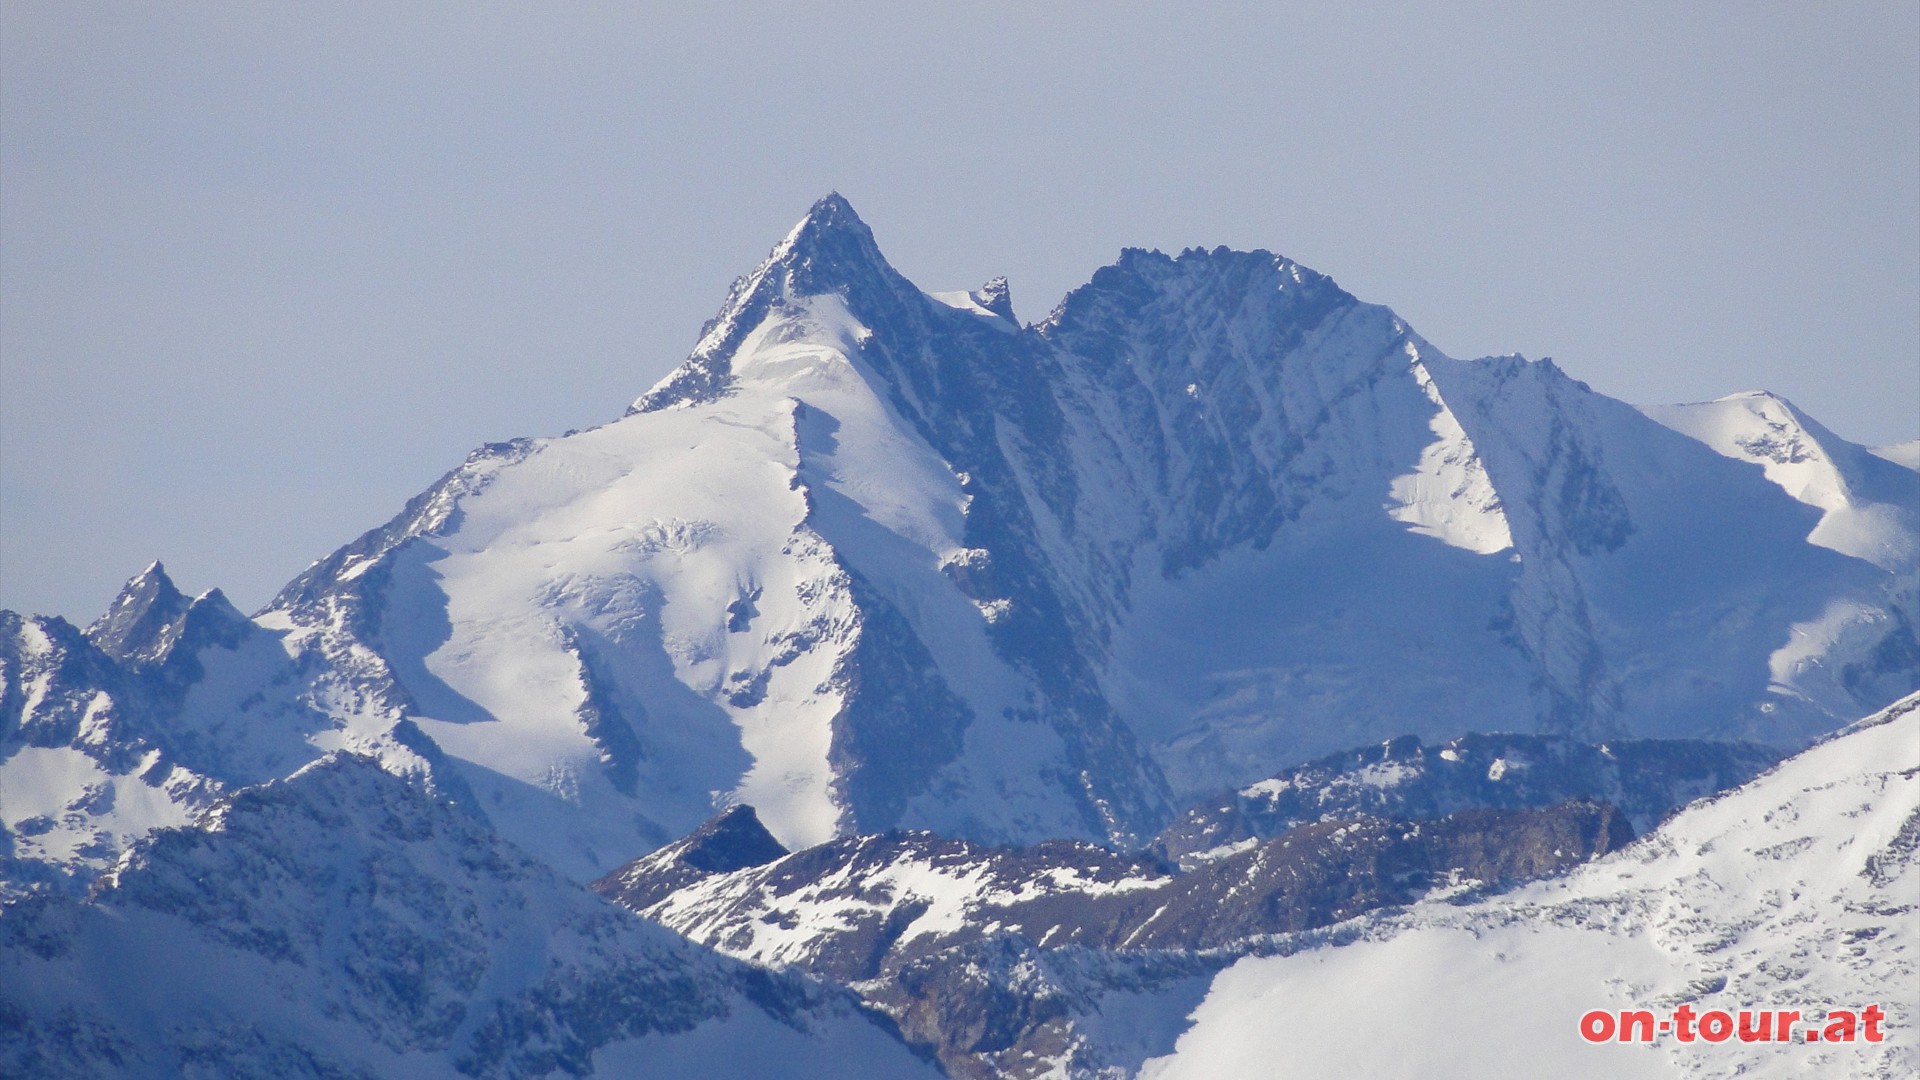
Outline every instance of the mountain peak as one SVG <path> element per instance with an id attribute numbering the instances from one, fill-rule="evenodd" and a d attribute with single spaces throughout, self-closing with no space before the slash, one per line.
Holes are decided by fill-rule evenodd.
<path id="1" fill-rule="evenodd" d="M 637 909 L 702 879 L 773 862 L 791 853 L 763 825 L 754 809 L 748 804 L 733 805 L 680 840 L 639 858 L 588 886 L 593 890 Z"/>
<path id="2" fill-rule="evenodd" d="M 803 306 L 809 298 L 836 295 L 842 299 L 913 296 L 918 292 L 895 271 L 880 251 L 871 231 L 846 199 L 834 191 L 817 201 L 753 273 L 737 280 L 718 314 L 706 324 L 690 358 L 628 407 L 630 414 L 713 400 L 729 392 L 733 381 L 732 358 L 750 334 L 771 316 Z"/>
<path id="3" fill-rule="evenodd" d="M 214 645 L 234 649 L 254 625 L 217 587 L 190 601 L 178 624 L 175 649 L 182 646 L 195 650 Z"/>
<path id="4" fill-rule="evenodd" d="M 104 614 L 86 629 L 85 634 L 100 649 L 116 659 L 137 661 L 153 659 L 170 644 L 178 623 L 190 606 L 190 601 L 176 587 L 160 562 L 156 560 L 126 584 Z"/>
<path id="5" fill-rule="evenodd" d="M 784 246 L 791 246 L 803 237 L 823 235 L 837 229 L 853 229 L 864 232 L 871 232 L 848 201 L 836 191 L 827 194 L 814 202 L 806 214 L 790 232 Z"/>
<path id="6" fill-rule="evenodd" d="M 1041 326 L 1043 334 L 1072 334 L 1077 325 L 1105 325 L 1117 318 L 1158 308 L 1168 313 L 1187 312 L 1182 318 L 1229 318 L 1244 312 L 1246 302 L 1254 297 L 1285 322 L 1307 327 L 1335 309 L 1360 303 L 1327 276 L 1266 249 L 1240 250 L 1218 246 L 1185 248 L 1174 256 L 1158 249 L 1124 247 L 1116 261 L 1096 271 L 1088 283 L 1071 291 Z"/>
<path id="7" fill-rule="evenodd" d="M 679 850 L 679 860 L 694 868 L 712 873 L 728 872 L 773 861 L 790 853 L 765 827 L 751 805 L 739 804 L 728 809 L 688 836 Z"/>
<path id="8" fill-rule="evenodd" d="M 784 273 L 761 275 L 783 284 L 789 298 L 842 291 L 857 280 L 869 279 L 876 273 L 885 278 L 895 273 L 882 255 L 870 229 L 845 198 L 834 192 L 816 201 L 780 244 L 771 252 L 764 270 L 780 269 Z"/>
<path id="9" fill-rule="evenodd" d="M 1903 522 L 1916 521 L 1912 477 L 1891 467 L 1866 449 L 1835 434 L 1780 395 L 1761 389 L 1726 395 L 1711 401 L 1644 408 L 1647 415 L 1733 459 L 1759 465 L 1769 479 L 1795 500 L 1823 511 L 1820 523 L 1808 537 L 1809 543 L 1841 552 L 1897 572 L 1907 572 L 1920 553 Z"/>

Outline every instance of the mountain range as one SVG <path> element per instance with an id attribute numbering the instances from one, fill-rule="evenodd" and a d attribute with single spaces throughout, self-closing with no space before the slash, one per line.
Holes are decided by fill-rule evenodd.
<path id="1" fill-rule="evenodd" d="M 1725 790 L 1814 791 L 1819 770 L 1875 790 L 1861 813 L 1895 822 L 1868 889 L 1869 954 L 1911 938 L 1900 840 L 1914 792 L 1890 771 L 1920 678 L 1920 477 L 1899 448 L 1869 451 L 1765 392 L 1642 410 L 1596 393 L 1546 360 L 1447 358 L 1393 314 L 1268 251 L 1126 251 L 1036 324 L 1016 319 L 1007 283 L 929 294 L 896 273 L 847 201 L 827 196 L 732 290 L 684 363 L 601 427 L 484 446 L 386 522 L 307 568 L 252 617 L 215 592 L 186 598 L 155 562 L 84 631 L 58 618 L 0 613 L 0 958 L 17 973 L 0 992 L 0 1061 L 28 1074 L 234 1075 L 578 1075 L 651 1056 L 704 1076 L 720 1043 L 765 1030 L 770 1075 L 831 1075 L 833 1060 L 870 1060 L 874 1075 L 1174 1075 L 1269 1049 L 1226 1033 L 1325 956 L 1361 986 L 1360 954 L 1400 955 L 1446 935 L 1611 907 L 1619 934 L 1681 934 L 1603 867 L 1659 858 L 1676 881 L 1712 871 L 1700 848 L 1773 846 L 1687 803 Z M 1897 962 L 1834 967 L 1833 993 L 1883 984 Z M 1781 857 L 1797 883 L 1834 884 L 1839 866 Z M 198 988 L 191 1000 L 154 995 L 159 970 Z M 1810 850 L 1846 834 L 1823 818 Z M 1847 725 L 1905 699 L 1872 730 Z"/>

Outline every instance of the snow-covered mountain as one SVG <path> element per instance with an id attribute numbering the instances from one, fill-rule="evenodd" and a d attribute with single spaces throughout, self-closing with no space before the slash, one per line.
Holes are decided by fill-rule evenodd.
<path id="1" fill-rule="evenodd" d="M 1911 697 L 1735 791 L 1688 809 L 1636 845 L 1566 875 L 1462 906 L 1436 901 L 1284 943 L 1284 955 L 1244 959 L 1214 978 L 1171 1053 L 1147 1062 L 1140 1076 L 1158 1079 L 1260 1075 L 1265 1063 L 1283 1059 L 1316 1077 L 1550 1075 L 1559 1077 L 1804 1076 L 1911 1077 L 1920 1068 L 1920 782 L 1920 697 Z M 1691 1042 L 1664 1035 L 1653 1043 L 1584 1043 L 1577 1024 L 1589 1009 L 1670 1011 L 1683 1003 L 1697 1010 L 1797 1010 L 1805 1016 L 1792 1042 Z M 1870 1004 L 1884 1009 L 1883 1042 L 1807 1042 L 1830 1008 L 1860 1012 Z"/>
<path id="2" fill-rule="evenodd" d="M 143 821 L 181 822 L 214 792 L 276 776 L 334 749 L 367 753 L 467 801 L 503 835 L 577 880 L 588 880 L 744 801 L 787 846 L 903 826 L 996 843 L 1071 836 L 1137 846 L 1165 825 L 1174 806 L 1340 748 L 1412 734 L 1433 742 L 1471 730 L 1536 731 L 1582 739 L 1732 737 L 1793 748 L 1920 685 L 1913 477 L 1786 410 L 1711 420 L 1691 406 L 1652 418 L 1568 378 L 1549 361 L 1448 359 L 1382 307 L 1360 302 L 1323 276 L 1266 251 L 1125 252 L 1038 324 L 1019 325 L 1003 281 L 967 293 L 925 293 L 895 272 L 845 200 L 825 198 L 730 295 L 686 362 L 613 422 L 584 432 L 486 446 L 385 524 L 310 567 L 249 623 L 195 600 L 226 637 L 175 634 L 193 616 L 169 586 L 138 578 L 86 640 L 48 619 L 1 625 L 0 768 L 28 754 L 0 807 L 15 854 L 96 873 Z M 113 701 L 111 734 L 84 735 L 90 702 Z M 1804 452 L 1767 433 L 1785 415 Z"/>
<path id="3" fill-rule="evenodd" d="M 1913 974 L 1915 698 L 1716 801 L 1667 815 L 1920 688 L 1920 477 L 1901 448 L 1867 452 L 1765 393 L 1642 411 L 1595 393 L 1545 360 L 1454 360 L 1327 278 L 1270 252 L 1128 250 L 1036 324 L 1019 323 L 1004 279 L 967 292 L 926 293 L 893 270 L 847 202 L 828 196 L 732 292 L 683 365 L 599 428 L 485 446 L 384 524 L 309 567 L 252 618 L 215 591 L 189 599 L 153 564 L 90 627 L 0 611 L 0 1073 L 63 1076 L 727 1075 L 1192 1076 L 1292 1057 L 1320 1074 L 1719 1068 L 1721 1062 L 1911 1073 L 1913 1040 L 1875 1049 L 1745 1047 L 1721 1057 L 1546 1044 L 1547 1062 L 1520 1053 L 1589 1007 L 1703 1000 L 1813 1008 L 1893 995 Z M 1399 1035 L 1327 1025 L 1326 1010 L 1403 1022 Z M 1315 1027 L 1346 1041 L 1268 1043 Z"/>
<path id="4" fill-rule="evenodd" d="M 1647 414 L 1732 458 L 1760 465 L 1767 477 L 1794 498 L 1823 512 L 1822 518 L 1808 538 L 1811 543 L 1868 561 L 1894 572 L 1911 571 L 1920 555 L 1915 545 L 1920 532 L 1920 472 L 1839 437 L 1777 395 L 1756 391 L 1735 394 L 1710 402 L 1647 408 Z"/>
<path id="5" fill-rule="evenodd" d="M 0 890 L 32 882 L 61 882 L 80 888 L 113 864 L 129 844 L 153 828 L 184 825 L 229 789 L 284 776 L 319 756 L 335 724 L 300 696 L 300 669 L 273 635 L 239 613 L 217 590 L 188 601 L 157 562 L 132 580 L 107 613 L 84 633 L 61 619 L 0 614 Z"/>
<path id="6" fill-rule="evenodd" d="M 837 990 L 728 961 L 606 904 L 495 837 L 469 810 L 436 799 L 366 760 L 334 755 L 293 775 L 222 799 L 190 824 L 143 840 L 82 900 L 51 891 L 0 906 L 0 1075 L 39 1078 L 508 1078 L 590 1074 L 672 1077 L 935 1077 L 938 1070 L 911 1054 L 887 1025 Z"/>

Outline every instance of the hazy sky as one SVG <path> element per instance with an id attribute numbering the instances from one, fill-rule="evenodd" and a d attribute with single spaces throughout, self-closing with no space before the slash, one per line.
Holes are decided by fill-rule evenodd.
<path id="1" fill-rule="evenodd" d="M 827 4 L 98 4 L 0 1 L 0 606 L 91 620 L 124 579 L 158 556 L 190 592 L 219 585 L 250 611 L 309 562 L 385 519 L 479 443 L 604 422 L 682 358 L 734 276 L 749 271 L 816 197 L 835 188 L 852 200 L 898 268 L 926 289 L 965 288 L 1006 273 L 1021 317 L 1035 320 L 1124 246 L 1265 246 L 1330 274 L 1362 298 L 1388 304 L 1446 353 L 1550 355 L 1597 389 L 1639 403 L 1697 400 L 1758 386 L 1780 391 L 1843 435 L 1872 445 L 1920 437 L 1920 4 L 1894 3 L 1554 4 Z"/>

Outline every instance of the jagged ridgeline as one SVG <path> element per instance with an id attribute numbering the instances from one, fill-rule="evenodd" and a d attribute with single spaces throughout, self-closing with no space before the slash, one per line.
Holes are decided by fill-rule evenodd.
<path id="1" fill-rule="evenodd" d="M 1412 734 L 1434 745 L 1470 731 L 1511 731 L 1581 741 L 1687 737 L 1798 747 L 1920 685 L 1915 566 L 1920 474 L 1840 439 L 1776 398 L 1754 394 L 1646 413 L 1593 392 L 1546 361 L 1446 358 L 1386 308 L 1358 301 L 1326 277 L 1270 252 L 1128 250 L 1036 324 L 1020 323 L 1004 280 L 967 293 L 926 293 L 893 270 L 850 205 L 828 196 L 731 293 L 685 363 L 613 421 L 587 431 L 483 447 L 391 520 L 310 567 L 252 619 L 213 594 L 189 601 L 154 566 L 85 634 L 57 619 L 7 616 L 0 626 L 0 795 L 9 878 L 92 878 L 150 826 L 183 824 L 226 792 L 287 774 L 330 750 L 361 752 L 479 814 L 499 834 L 579 882 L 593 879 L 742 802 L 790 849 L 900 827 L 993 844 L 1069 837 L 1138 849 L 1196 797 L 1246 786 L 1322 755 Z"/>

